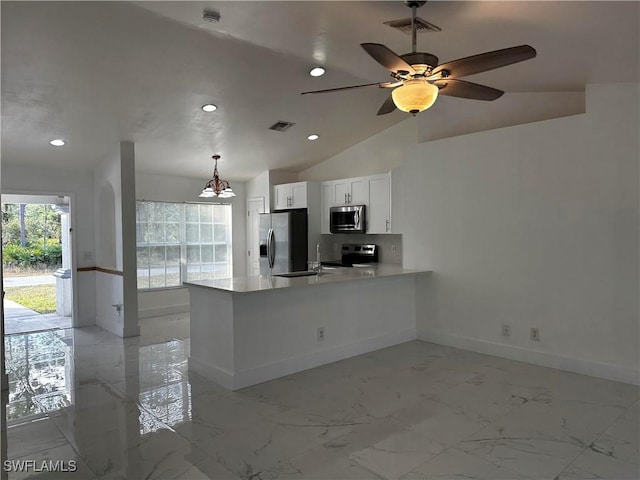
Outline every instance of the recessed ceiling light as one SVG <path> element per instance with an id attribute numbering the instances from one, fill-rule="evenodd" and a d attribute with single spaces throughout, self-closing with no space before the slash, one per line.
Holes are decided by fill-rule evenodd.
<path id="1" fill-rule="evenodd" d="M 217 110 L 217 106 L 212 104 L 206 104 L 201 107 L 203 111 L 208 112 L 212 112 L 216 110 Z"/>
<path id="2" fill-rule="evenodd" d="M 307 137 L 309 141 L 310 140 L 315 140 L 319 138 L 319 135 L 315 134 L 312 134 Z"/>
<path id="3" fill-rule="evenodd" d="M 320 67 L 315 67 L 310 71 L 310 75 L 314 77 L 318 77 L 323 75 L 325 73 L 325 69 Z"/>
<path id="4" fill-rule="evenodd" d="M 53 146 L 64 146 L 66 142 L 64 140 L 60 139 L 55 139 L 48 142 Z"/>

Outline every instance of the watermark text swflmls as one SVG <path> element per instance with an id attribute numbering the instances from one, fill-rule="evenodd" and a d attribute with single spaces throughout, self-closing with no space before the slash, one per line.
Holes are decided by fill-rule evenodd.
<path id="1" fill-rule="evenodd" d="M 77 462 L 74 460 L 65 461 L 59 460 L 54 461 L 50 460 L 37 461 L 35 460 L 5 460 L 3 463 L 3 470 L 7 472 L 32 472 L 36 473 L 45 472 L 75 472 L 77 469 Z"/>

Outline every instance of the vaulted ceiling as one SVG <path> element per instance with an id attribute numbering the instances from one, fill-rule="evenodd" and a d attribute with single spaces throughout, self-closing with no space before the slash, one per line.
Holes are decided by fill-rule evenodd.
<path id="1" fill-rule="evenodd" d="M 300 96 L 301 91 L 388 80 L 388 73 L 361 49 L 360 42 L 383 43 L 398 53 L 410 52 L 410 36 L 384 25 L 385 21 L 409 17 L 411 12 L 401 1 L 383 2 L 4 2 L 2 8 L 2 164 L 38 165 L 90 169 L 121 140 L 135 141 L 137 170 L 205 179 L 211 174 L 211 154 L 222 154 L 220 169 L 229 180 L 246 180 L 267 169 L 303 170 L 407 118 L 407 114 L 398 111 L 382 116 L 375 115 L 389 91 L 370 88 L 327 94 Z M 418 50 L 437 54 L 441 62 L 510 46 L 529 44 L 537 49 L 536 59 L 470 77 L 469 80 L 512 92 L 580 92 L 587 83 L 639 82 L 639 2 L 542 2 L 432 1 L 417 11 L 420 17 L 440 27 L 442 32 L 418 34 Z M 442 97 L 437 100 L 458 106 L 443 121 L 454 123 L 465 115 L 465 101 L 478 112 L 478 101 Z M 285 132 L 274 132 L 267 127 L 280 120 L 296 123 Z M 219 11 L 220 22 L 205 22 L 202 17 L 203 10 Z M 308 71 L 319 64 L 328 70 L 324 77 L 310 78 Z M 207 102 L 218 105 L 218 111 L 206 114 L 199 108 Z M 65 147 L 53 148 L 48 142 L 56 137 L 67 140 Z M 317 141 L 306 140 L 312 132 L 321 136 Z M 509 102 L 508 94 L 495 102 Z"/>

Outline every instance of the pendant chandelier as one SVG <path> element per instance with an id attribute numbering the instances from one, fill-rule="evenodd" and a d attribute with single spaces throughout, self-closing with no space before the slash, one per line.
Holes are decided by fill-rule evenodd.
<path id="1" fill-rule="evenodd" d="M 212 179 L 208 181 L 199 197 L 208 198 L 214 197 L 225 198 L 230 198 L 235 196 L 235 195 L 230 186 L 228 181 L 220 179 L 217 168 L 217 162 L 221 155 L 213 155 L 212 157 L 215 163 L 213 177 Z"/>

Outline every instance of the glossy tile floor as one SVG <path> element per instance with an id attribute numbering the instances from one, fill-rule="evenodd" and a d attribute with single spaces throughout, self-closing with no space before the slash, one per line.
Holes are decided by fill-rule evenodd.
<path id="1" fill-rule="evenodd" d="M 640 475 L 638 462 L 639 394 L 638 387 L 415 341 L 342 361 L 232 393 L 186 370 L 189 346 L 187 317 L 173 316 L 142 320 L 142 337 L 123 340 L 96 327 L 33 333 L 6 337 L 11 387 L 2 404 L 7 420 L 3 432 L 8 460 L 77 461 L 76 473 L 38 473 L 37 478 L 89 479 L 98 478 L 151 479 L 377 479 L 637 479 Z M 4 478 L 28 478 L 28 473 L 3 472 Z"/>

